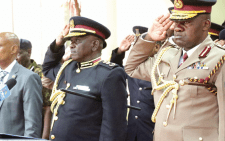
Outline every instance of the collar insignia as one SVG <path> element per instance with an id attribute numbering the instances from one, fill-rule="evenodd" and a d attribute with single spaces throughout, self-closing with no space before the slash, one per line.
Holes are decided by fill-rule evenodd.
<path id="1" fill-rule="evenodd" d="M 92 67 L 97 65 L 101 60 L 101 56 L 99 57 L 89 61 L 83 62 L 76 64 L 78 65 L 78 69 L 75 71 L 78 73 L 80 73 L 82 68 L 83 69 L 84 69 Z"/>
<path id="2" fill-rule="evenodd" d="M 209 52 L 210 52 L 211 48 L 212 47 L 209 46 L 205 47 L 203 51 L 200 53 L 199 58 L 205 58 Z"/>

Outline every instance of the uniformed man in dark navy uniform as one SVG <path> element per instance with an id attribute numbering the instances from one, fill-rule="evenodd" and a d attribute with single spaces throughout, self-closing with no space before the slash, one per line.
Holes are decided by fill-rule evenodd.
<path id="1" fill-rule="evenodd" d="M 55 82 L 50 100 L 53 101 L 51 107 L 53 114 L 50 137 L 52 140 L 63 141 L 125 141 L 126 133 L 127 96 L 125 78 L 126 80 L 126 75 L 123 69 L 114 63 L 103 61 L 101 59 L 101 50 L 107 46 L 105 41 L 110 35 L 110 31 L 105 26 L 93 20 L 83 17 L 72 17 L 70 20 L 70 25 L 66 25 L 62 32 L 55 41 L 53 41 L 48 49 L 44 60 L 43 69 L 44 75 Z M 59 60 L 61 60 L 65 50 L 64 46 L 65 40 L 70 40 L 71 59 L 65 62 L 62 66 Z M 96 97 L 98 100 L 88 98 L 63 92 L 59 89 L 62 88 L 81 94 L 87 94 Z"/>
<path id="2" fill-rule="evenodd" d="M 151 116 L 155 108 L 154 103 L 153 97 L 151 94 L 151 82 L 138 79 L 127 76 L 128 81 L 128 85 L 130 96 L 130 104 L 134 106 L 140 107 L 141 109 L 140 111 L 136 110 L 130 109 L 128 119 L 127 137 L 126 141 L 152 141 L 153 139 L 153 135 L 152 133 L 154 128 L 154 124 L 151 120 Z M 130 35 L 125 38 L 126 42 L 122 40 L 120 47 L 115 49 L 112 53 L 111 62 L 117 63 L 118 64 L 123 67 L 122 63 L 125 56 L 125 52 L 130 49 L 131 43 L 132 39 L 132 35 Z M 147 32 L 148 28 L 141 26 L 134 26 L 133 28 L 133 32 L 136 33 L 136 38 L 138 38 L 140 34 Z M 148 87 L 148 90 L 145 90 L 146 87 Z M 126 45 L 127 47 L 122 47 Z"/>

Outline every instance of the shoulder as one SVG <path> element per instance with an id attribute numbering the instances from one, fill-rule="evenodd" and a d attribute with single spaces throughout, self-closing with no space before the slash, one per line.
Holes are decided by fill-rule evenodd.
<path id="1" fill-rule="evenodd" d="M 19 70 L 18 68 L 18 74 L 24 78 L 22 79 L 29 78 L 33 78 L 31 77 L 38 78 L 36 77 L 41 78 L 38 76 L 39 75 L 30 70 L 26 68 L 19 64 L 18 65 Z"/>
<path id="2" fill-rule="evenodd" d="M 112 70 L 117 68 L 120 67 L 120 66 L 114 63 L 107 61 L 104 60 L 104 61 L 99 62 L 98 66 L 99 64 L 99 66 L 108 70 Z"/>
<path id="3" fill-rule="evenodd" d="M 104 74 L 109 77 L 110 76 L 116 76 L 121 77 L 119 76 L 126 77 L 126 73 L 125 73 L 124 69 L 117 64 L 107 61 L 103 61 L 98 64 L 100 71 L 98 71 L 102 73 L 102 75 Z"/>
<path id="4" fill-rule="evenodd" d="M 225 50 L 225 46 L 220 45 L 218 42 L 214 42 L 214 46 L 220 49 Z"/>

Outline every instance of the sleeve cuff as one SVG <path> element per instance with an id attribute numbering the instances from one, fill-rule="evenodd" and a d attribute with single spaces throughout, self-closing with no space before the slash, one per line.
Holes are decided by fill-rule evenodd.
<path id="1" fill-rule="evenodd" d="M 146 42 L 155 43 L 155 41 L 151 41 L 147 40 L 144 39 L 147 34 L 147 32 L 146 32 L 142 34 L 141 33 L 140 39 Z"/>

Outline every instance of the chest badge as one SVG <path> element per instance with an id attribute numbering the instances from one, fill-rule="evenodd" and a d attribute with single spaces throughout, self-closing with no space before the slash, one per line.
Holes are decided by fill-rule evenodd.
<path id="1" fill-rule="evenodd" d="M 73 87 L 73 89 L 78 90 L 86 91 L 90 91 L 90 90 L 89 86 L 77 85 Z"/>

